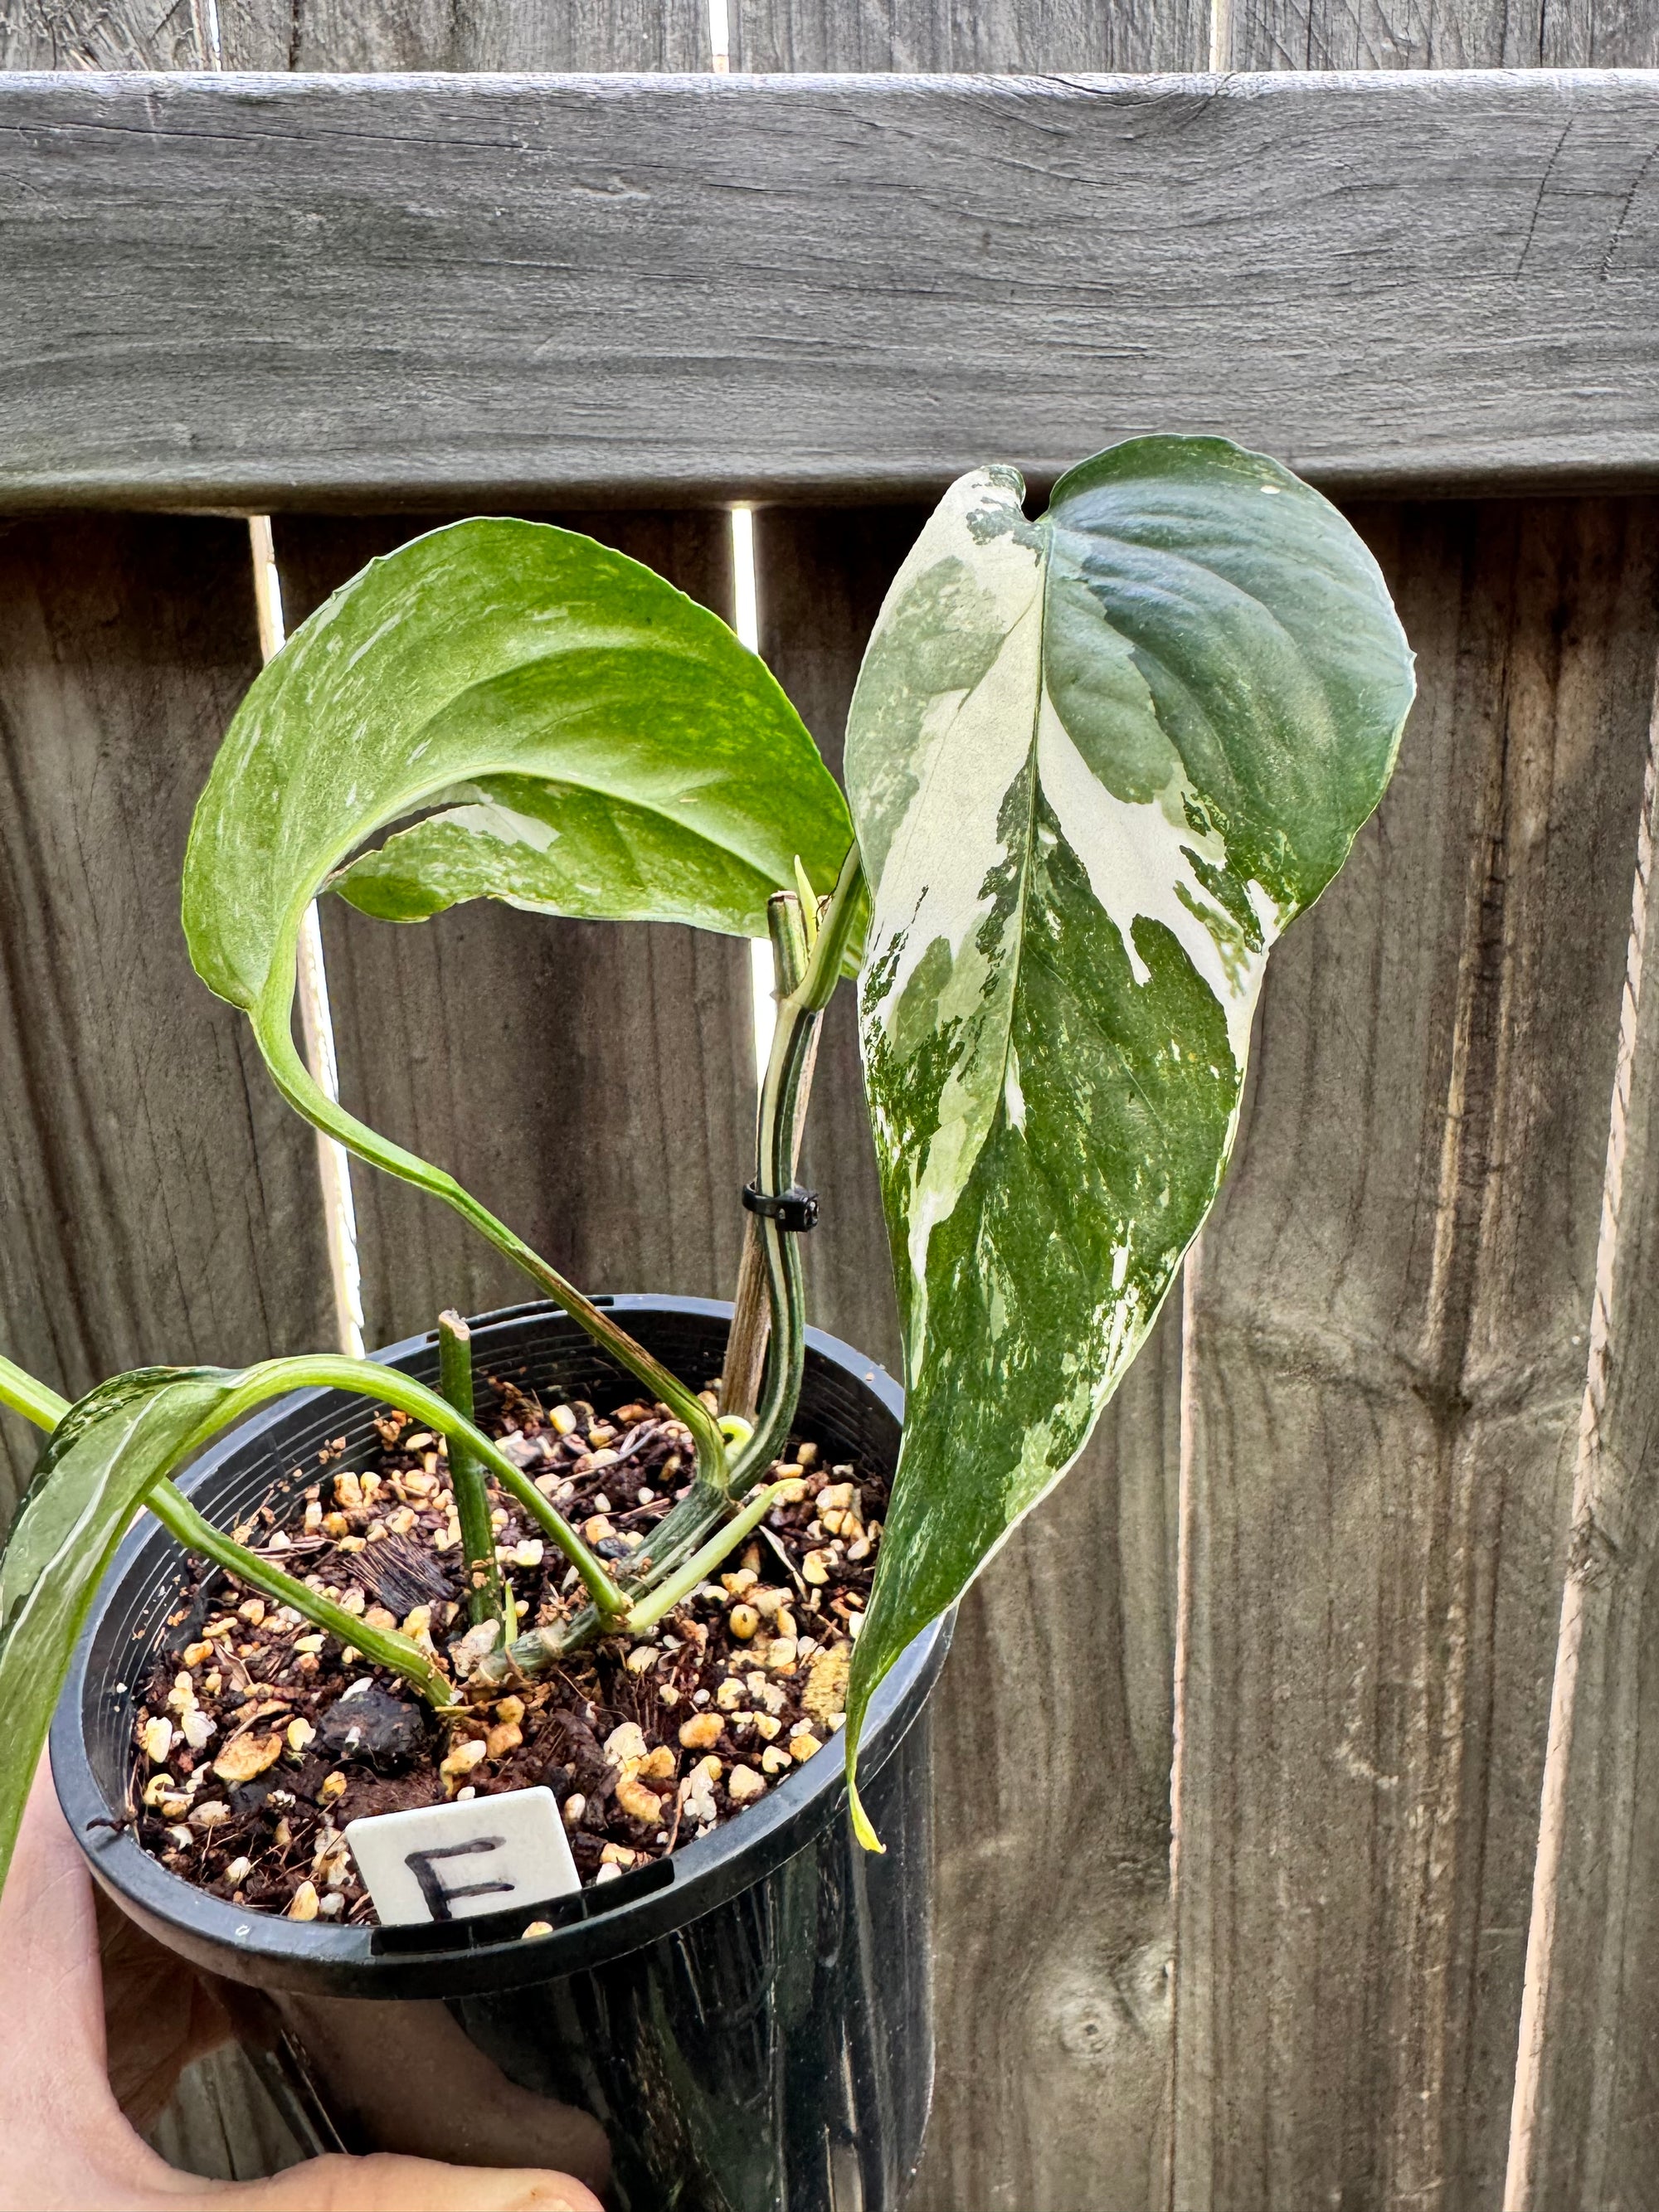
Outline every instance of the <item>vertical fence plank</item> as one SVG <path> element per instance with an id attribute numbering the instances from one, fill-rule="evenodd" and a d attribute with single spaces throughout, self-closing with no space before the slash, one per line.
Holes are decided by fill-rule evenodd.
<path id="1" fill-rule="evenodd" d="M 1325 0 L 1218 0 L 1218 64 L 1237 70 L 1433 69 L 1537 65 L 1544 10 L 1541 0 L 1511 7 L 1504 0 L 1459 0 L 1449 9 L 1432 0 L 1358 0 L 1358 4 L 1336 6 Z"/>
<path id="2" fill-rule="evenodd" d="M 1644 0 L 1524 0 L 1516 7 L 1500 0 L 1374 0 L 1337 5 L 1330 0 L 1217 0 L 1216 65 L 1238 70 L 1419 69 L 1443 70 L 1479 67 L 1648 68 L 1659 60 L 1659 11 Z"/>
<path id="3" fill-rule="evenodd" d="M 1617 829 L 1636 820 L 1628 789 L 1644 708 L 1650 516 L 1633 509 L 1635 597 L 1595 569 L 1594 535 L 1626 526 L 1581 509 L 1588 595 L 1571 577 L 1554 611 L 1516 595 L 1480 699 L 1460 690 L 1441 647 L 1425 659 L 1423 721 L 1443 694 L 1488 753 L 1488 789 L 1455 796 L 1492 872 L 1472 898 L 1457 987 L 1425 971 L 1413 983 L 1446 1028 L 1438 1069 L 1422 1061 L 1423 1096 L 1444 1098 L 1437 1267 L 1419 1284 L 1400 1237 L 1374 1240 L 1362 1353 L 1339 1341 L 1311 1377 L 1231 1341 L 1254 1291 L 1272 1306 L 1289 1285 L 1242 1261 L 1228 1211 L 1194 1270 L 1187 1655 L 1178 1873 L 1176 2185 L 1184 2202 L 1245 2206 L 1336 2189 L 1342 2203 L 1494 2201 L 1504 2179 L 1521 1984 L 1516 1941 L 1538 1842 L 1534 1803 L 1550 1688 L 1544 1629 L 1559 1591 L 1571 1423 L 1557 1401 L 1583 1346 L 1596 1190 L 1589 1163 L 1597 1085 L 1612 1051 L 1605 971 L 1591 1012 L 1582 973 L 1560 974 L 1523 915 L 1540 861 L 1535 832 L 1516 865 L 1528 811 L 1526 750 L 1492 763 L 1493 723 L 1533 737 L 1555 714 L 1536 667 L 1560 650 L 1559 742 L 1577 731 L 1607 757 L 1582 769 L 1607 863 L 1579 896 L 1603 963 L 1620 928 Z M 1647 64 L 1659 56 L 1659 13 L 1591 0 L 1329 6 L 1322 0 L 1218 0 L 1214 59 L 1233 69 Z M 1573 2158 L 1601 2159 L 1615 2043 L 1636 2075 L 1620 2091 L 1639 2106 L 1648 2015 L 1598 2000 L 1595 2056 L 1583 2028 L 1597 1969 L 1583 1942 L 1555 1982 L 1550 2052 L 1566 2118 L 1542 2147 L 1535 2212 L 1562 2203 Z M 1601 1620 L 1593 1719 L 1574 1768 L 1575 1835 L 1597 1843 L 1570 1877 L 1596 1895 L 1606 1873 L 1597 1776 L 1624 1712 L 1605 1679 L 1616 1632 Z M 1370 1206 L 1357 1174 L 1297 1196 L 1297 1215 L 1340 1250 Z M 1431 613 L 1453 594 L 1444 548 L 1400 546 L 1396 588 Z M 1547 1173 L 1517 1174 L 1534 1115 L 1565 1115 L 1581 1135 Z M 1339 1104 L 1339 1053 L 1313 1050 L 1310 1018 L 1297 1098 Z M 1507 529 L 1562 551 L 1563 509 L 1509 514 Z M 1349 1055 L 1350 1115 L 1389 1065 L 1382 1046 Z M 1415 1408 L 1371 1366 L 1378 1346 L 1420 1367 Z M 1506 595 L 1478 560 L 1465 613 L 1500 621 Z M 1298 988 L 1282 965 L 1270 976 L 1263 1024 Z M 1321 1297 L 1306 1280 L 1291 1292 L 1295 1326 L 1312 1326 Z M 1272 1592 L 1277 1629 L 1250 1627 L 1255 1591 Z M 1354 1767 L 1351 1780 L 1314 1784 L 1321 1754 Z M 1551 2099 L 1540 2044 L 1528 2093 Z M 1354 1283 L 1311 1271 L 1340 1304 Z M 1499 701 L 1519 656 L 1530 685 Z M 1620 1589 L 1617 1635 L 1640 1635 Z M 1505 1267 L 1536 1273 L 1526 1291 L 1503 1282 Z M 1312 945 L 1297 946 L 1312 1006 Z M 1269 1850 L 1273 1881 L 1247 1879 Z"/>
<path id="4" fill-rule="evenodd" d="M 328 70 L 696 71 L 709 67 L 707 0 L 474 0 L 464 8 L 447 0 L 294 0 L 288 68 Z"/>
<path id="5" fill-rule="evenodd" d="M 1652 862 L 1659 808 L 1659 705 L 1656 704 L 1635 878 L 1619 1054 L 1613 1091 L 1585 1396 L 1580 1419 L 1569 1559 L 1558 1648 L 1506 2192 L 1505 2212 L 1597 2212 L 1659 2203 L 1659 1606 L 1654 1602 L 1659 1514 L 1653 1443 L 1659 1425 L 1652 1348 L 1659 1326 L 1659 926 Z"/>
<path id="6" fill-rule="evenodd" d="M 1207 57 L 1209 0 L 732 0 L 732 68 L 757 72 L 864 71 L 1028 73 L 1142 70 L 1204 67 Z"/>
<path id="7" fill-rule="evenodd" d="M 1474 2205 L 1496 2202 L 1504 2167 L 1526 1918 L 1626 928 L 1625 894 L 1658 625 L 1659 519 L 1646 503 L 1376 510 L 1365 519 L 1419 653 L 1421 690 L 1394 787 L 1338 884 L 1277 954 L 1267 981 L 1240 1155 L 1189 1276 L 1181 1757 L 1177 1795 L 1175 2200 L 1186 2212 L 1322 2203 Z"/>
<path id="8" fill-rule="evenodd" d="M 242 1024 L 191 975 L 178 923 L 179 873 L 191 809 L 235 698 L 258 665 L 245 532 L 229 523 L 67 518 L 0 522 L 0 733 L 7 785 L 7 898 L 0 915 L 0 1018 L 8 1030 L 0 1095 L 9 1234 L 0 1254 L 0 1341 L 23 1364 L 71 1393 L 143 1360 L 248 1359 L 315 1341 L 321 1223 L 308 1152 L 252 1056 Z M 198 0 L 17 0 L 0 15 L 0 70 L 194 70 L 215 61 Z M 33 1432 L 0 1415 L 0 1522 L 35 1455 Z M 250 66 L 271 64 L 263 19 L 275 0 L 229 0 L 249 30 Z"/>
<path id="9" fill-rule="evenodd" d="M 738 1188 L 749 1176 L 755 1100 L 747 947 L 684 928 L 554 921 L 479 901 L 413 927 L 378 922 L 329 900 L 323 917 L 343 1102 L 378 1129 L 446 1166 L 531 1243 L 586 1287 L 729 1296 L 742 1235 Z M 445 1304 L 476 1311 L 535 1294 L 532 1286 L 447 1208 L 390 1177 L 353 1165 L 367 1324 L 374 1342 L 429 1326 Z M 295 624 L 362 562 L 431 525 L 431 518 L 277 519 L 275 536 L 289 620 Z M 653 566 L 720 613 L 731 611 L 730 531 L 723 513 L 678 516 L 621 513 L 569 520 Z"/>
<path id="10" fill-rule="evenodd" d="M 328 1341 L 329 1288 L 310 1139 L 264 1075 L 241 1017 L 214 999 L 191 971 L 179 920 L 179 881 L 190 816 L 229 714 L 258 665 L 245 527 L 227 521 L 63 516 L 0 524 L 0 828 L 6 896 L 0 915 L 0 1123 L 8 1233 L 0 1244 L 0 1342 L 24 1364 L 74 1395 L 119 1369 L 153 1361 L 240 1361 Z M 33 1460 L 34 1445 L 19 1425 L 6 1431 L 13 1481 Z"/>

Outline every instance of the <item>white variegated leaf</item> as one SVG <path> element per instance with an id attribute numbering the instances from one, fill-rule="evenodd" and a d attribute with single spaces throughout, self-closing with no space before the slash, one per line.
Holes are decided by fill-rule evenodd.
<path id="1" fill-rule="evenodd" d="M 860 1009 L 868 1087 L 899 1288 L 909 1399 L 903 1449 L 872 1600 L 856 1650 L 848 1747 L 873 1686 L 912 1636 L 957 1597 L 1011 1528 L 1069 1467 L 1146 1333 L 1218 1188 L 1235 1128 L 1253 1012 L 1270 945 L 1333 876 L 1387 784 L 1413 691 L 1410 654 L 1374 560 L 1339 513 L 1279 465 L 1216 439 L 1131 441 L 1068 474 L 1041 521 L 1027 520 L 1018 473 L 994 467 L 960 479 L 932 517 L 889 592 L 867 651 L 848 723 L 847 782 L 874 903 Z"/>

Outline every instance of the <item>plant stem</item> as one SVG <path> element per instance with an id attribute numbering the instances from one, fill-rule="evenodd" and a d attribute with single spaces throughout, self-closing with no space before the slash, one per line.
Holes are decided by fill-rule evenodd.
<path id="1" fill-rule="evenodd" d="M 761 1387 L 769 1325 L 769 1278 L 760 1216 L 745 1210 L 744 1240 L 721 1385 L 722 1411 L 750 1417 L 755 1413 Z M 776 892 L 769 899 L 767 917 L 775 963 L 775 1001 L 781 1004 L 797 988 L 809 957 L 804 909 L 795 893 Z M 757 1104 L 757 1176 L 769 1146 L 763 1115 L 764 1094 Z M 793 1152 L 798 1154 L 799 1133 L 798 1125 Z"/>
<path id="2" fill-rule="evenodd" d="M 293 945 L 287 959 L 275 962 L 264 999 L 252 1015 L 260 1048 L 280 1091 L 299 1113 L 364 1160 L 440 1197 L 517 1266 L 690 1430 L 695 1443 L 699 1478 L 724 1492 L 728 1456 L 714 1418 L 701 1400 L 619 1326 L 470 1194 L 446 1171 L 384 1139 L 338 1106 L 317 1085 L 294 1042 L 290 1024 L 297 969 Z M 297 916 L 293 926 L 295 946 L 300 921 Z"/>
<path id="3" fill-rule="evenodd" d="M 757 1492 L 740 1512 L 674 1574 L 633 1606 L 622 1626 L 629 1632 L 641 1632 L 654 1625 L 682 1601 L 757 1526 L 776 1501 L 784 1485 L 772 1485 Z"/>
<path id="4" fill-rule="evenodd" d="M 496 1692 L 514 1680 L 536 1679 L 605 1632 L 641 1632 L 665 1617 L 753 1531 L 777 1498 L 782 1486 L 771 1486 L 752 1496 L 742 1510 L 718 1527 L 713 1537 L 670 1575 L 645 1585 L 628 1614 L 620 1621 L 604 1620 L 592 1606 L 584 1608 L 562 1627 L 536 1628 L 508 1646 L 489 1654 L 468 1677 L 466 1687 L 471 1695 Z"/>
<path id="5" fill-rule="evenodd" d="M 803 975 L 781 1004 L 761 1103 L 758 1188 L 768 1194 L 781 1193 L 793 1179 L 794 1157 L 819 1020 L 841 977 L 842 960 L 860 908 L 864 886 L 857 846 L 849 850 L 817 929 Z M 772 1314 L 772 1343 L 754 1435 L 736 1457 L 729 1476 L 731 1495 L 743 1495 L 786 1442 L 798 1405 L 805 1358 L 805 1295 L 798 1237 L 769 1220 L 762 1220 Z"/>
<path id="6" fill-rule="evenodd" d="M 407 1679 L 440 1710 L 453 1703 L 453 1686 L 413 1640 L 397 1633 L 376 1630 L 212 1527 L 170 1480 L 164 1477 L 146 1494 L 145 1504 L 181 1543 L 296 1610 L 317 1626 Z M 0 1401 L 47 1431 L 56 1428 L 70 1403 L 5 1358 L 0 1357 Z"/>
<path id="7" fill-rule="evenodd" d="M 0 1403 L 49 1432 L 70 1409 L 70 1402 L 6 1358 L 0 1357 Z"/>
<path id="8" fill-rule="evenodd" d="M 743 1496 L 775 1455 L 793 1420 L 804 1366 L 804 1294 L 796 1237 L 761 1217 L 752 1217 L 761 1226 L 772 1319 L 772 1352 L 753 1435 L 735 1456 L 727 1490 L 705 1484 L 700 1474 L 687 1494 L 654 1528 L 649 1546 L 650 1571 L 631 1583 L 635 1603 L 625 1625 L 633 1628 L 661 1617 L 656 1595 L 663 1589 L 678 1589 L 693 1569 L 692 1588 L 763 1517 L 766 1505 L 755 1501 L 733 1520 L 726 1520 L 732 1498 Z M 848 853 L 799 983 L 781 1005 L 762 1102 L 763 1151 L 757 1182 L 765 1192 L 781 1191 L 793 1176 L 793 1148 L 802 1085 L 818 1018 L 834 992 L 865 889 L 856 847 Z M 538 1629 L 487 1658 L 469 1680 L 474 1690 L 496 1686 L 516 1676 L 534 1678 L 606 1629 L 607 1622 L 594 1608 L 585 1608 L 562 1629 Z"/>
<path id="9" fill-rule="evenodd" d="M 250 1370 L 210 1419 L 181 1447 L 174 1465 L 203 1447 L 215 1435 L 270 1398 L 308 1387 L 334 1388 L 373 1398 L 403 1411 L 470 1450 L 526 1509 L 574 1565 L 601 1615 L 609 1618 L 626 1613 L 629 1601 L 593 1553 L 523 1472 L 489 1439 L 461 1416 L 439 1395 L 398 1370 L 338 1355 L 318 1354 L 269 1361 Z"/>
<path id="10" fill-rule="evenodd" d="M 753 1435 L 736 1455 L 724 1485 L 706 1485 L 700 1472 L 690 1490 L 652 1533 L 650 1574 L 630 1584 L 641 1595 L 673 1573 L 723 1521 L 730 1499 L 744 1496 L 785 1443 L 797 1408 L 805 1360 L 805 1294 L 798 1237 L 760 1216 L 759 1221 L 771 1315 L 771 1346 Z M 763 1192 L 780 1193 L 792 1180 L 801 1091 L 820 1016 L 839 981 L 847 947 L 860 917 L 865 888 L 856 846 L 847 854 L 799 982 L 781 1003 L 761 1103 L 762 1153 L 757 1181 Z"/>
<path id="11" fill-rule="evenodd" d="M 242 1581 L 286 1605 L 368 1659 L 403 1676 L 440 1712 L 458 1703 L 455 1687 L 431 1658 L 410 1637 L 368 1626 L 362 1619 L 262 1559 L 214 1527 L 168 1479 L 153 1486 L 144 1503 L 185 1548 L 210 1559 Z"/>
<path id="12" fill-rule="evenodd" d="M 479 1462 L 464 1445 L 452 1442 L 448 1456 L 449 1473 L 459 1522 L 468 1585 L 468 1616 L 474 1625 L 493 1620 L 501 1622 L 503 1643 L 512 1642 L 514 1625 L 511 1598 L 495 1558 L 495 1535 L 483 1471 Z M 470 1328 L 455 1310 L 447 1310 L 440 1315 L 438 1324 L 441 1387 L 445 1400 L 469 1423 L 474 1417 L 474 1393 Z"/>

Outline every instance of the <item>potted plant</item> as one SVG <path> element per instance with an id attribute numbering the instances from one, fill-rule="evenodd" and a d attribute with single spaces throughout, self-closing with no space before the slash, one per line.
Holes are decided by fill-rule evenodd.
<path id="1" fill-rule="evenodd" d="M 717 620 L 625 557 L 548 526 L 481 520 L 437 531 L 371 564 L 307 622 L 250 690 L 199 802 L 185 872 L 185 927 L 198 973 L 244 1012 L 283 1095 L 360 1158 L 447 1202 L 521 1267 L 547 1303 L 354 1361 L 330 1356 L 117 1376 L 71 1407 L 11 1367 L 0 1395 L 52 1431 L 0 1567 L 0 1854 L 9 1850 L 40 1745 L 90 1615 L 52 1743 L 61 1796 L 101 1880 L 185 1956 L 266 1992 L 367 2135 L 392 2133 L 374 2093 L 417 2064 L 455 2092 L 426 2102 L 410 2146 L 521 2162 L 535 2095 L 582 2102 L 611 2129 L 619 2204 L 830 2204 L 849 2160 L 869 2204 L 890 2203 L 921 2142 L 928 2054 L 922 1710 L 955 1601 L 1019 1519 L 1067 1469 L 1146 1334 L 1216 1192 L 1236 1127 L 1252 1013 L 1270 945 L 1333 877 L 1387 783 L 1412 694 L 1411 659 L 1374 561 L 1338 512 L 1279 465 L 1217 439 L 1152 436 L 1119 445 L 1067 473 L 1035 522 L 1015 471 L 992 466 L 951 486 L 894 581 L 869 644 L 848 721 L 845 802 L 772 678 Z M 676 921 L 774 940 L 780 994 L 736 1309 L 586 1297 L 441 1169 L 391 1144 L 323 1094 L 293 1043 L 296 948 L 309 905 L 324 890 L 405 923 L 478 896 L 563 915 Z M 793 1172 L 817 1024 L 841 977 L 854 975 L 903 1331 L 905 1398 L 848 1348 L 807 1337 L 798 1244 L 814 1212 Z M 435 1863 L 483 1838 L 415 1851 L 428 1911 L 375 1917 L 364 1820 L 450 1813 L 501 1826 L 543 1774 L 580 1886 L 461 1882 Z"/>

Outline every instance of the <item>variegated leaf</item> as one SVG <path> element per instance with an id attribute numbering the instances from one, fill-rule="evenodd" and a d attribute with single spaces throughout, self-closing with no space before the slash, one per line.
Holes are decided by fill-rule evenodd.
<path id="1" fill-rule="evenodd" d="M 1279 465 L 1218 440 L 1158 437 L 1121 444 L 1066 475 L 1042 520 L 1028 520 L 1017 472 L 994 467 L 960 479 L 933 514 L 890 591 L 864 661 L 848 725 L 848 783 L 874 906 L 860 1011 L 870 1099 L 900 1293 L 908 1401 L 903 1450 L 872 1601 L 857 1648 L 849 1714 L 849 1760 L 872 1687 L 913 1635 L 956 1599 L 1009 1531 L 1069 1467 L 1147 1332 L 1217 1190 L 1235 1127 L 1253 1012 L 1270 945 L 1330 880 L 1386 786 L 1413 692 L 1411 656 L 1373 558 L 1339 513 Z"/>

